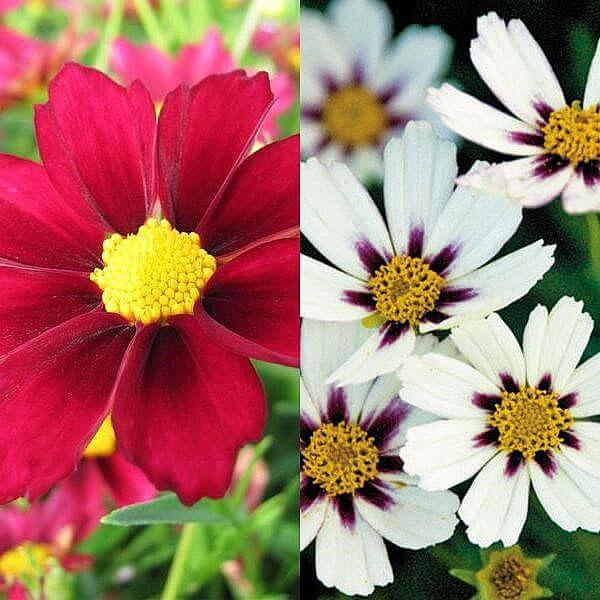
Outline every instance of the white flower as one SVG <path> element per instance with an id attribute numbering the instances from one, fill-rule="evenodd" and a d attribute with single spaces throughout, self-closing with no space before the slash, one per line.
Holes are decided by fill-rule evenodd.
<path id="1" fill-rule="evenodd" d="M 303 156 L 318 156 L 325 163 L 343 159 L 360 180 L 382 177 L 381 152 L 386 141 L 393 135 L 398 135 L 409 120 L 431 118 L 437 122 L 440 130 L 447 131 L 425 102 L 426 88 L 437 83 L 448 65 L 453 45 L 452 40 L 437 27 L 410 26 L 390 44 L 393 19 L 385 3 L 379 0 L 338 0 L 330 3 L 327 17 L 310 10 L 302 10 L 301 35 L 302 39 L 301 100 L 302 113 L 301 144 Z"/>
<path id="2" fill-rule="evenodd" d="M 471 541 L 485 547 L 500 539 L 506 547 L 516 543 L 526 520 L 530 482 L 549 517 L 565 530 L 572 531 L 579 527 L 596 533 L 600 528 L 600 424 L 582 419 L 600 413 L 600 353 L 577 367 L 593 329 L 592 318 L 582 311 L 582 304 L 564 296 L 549 313 L 545 307 L 539 306 L 531 312 L 524 334 L 523 351 L 507 326 L 498 315 L 492 314 L 487 319 L 461 326 L 452 332 L 453 340 L 470 364 L 434 354 L 410 358 L 400 371 L 404 386 L 401 397 L 409 403 L 440 416 L 443 420 L 412 428 L 407 435 L 407 443 L 400 453 L 407 473 L 420 476 L 420 486 L 429 490 L 447 489 L 477 474 L 460 507 L 459 516 L 468 525 L 467 534 Z"/>
<path id="3" fill-rule="evenodd" d="M 480 169 L 461 179 L 463 183 L 482 188 L 503 190 L 527 207 L 536 207 L 547 203 L 562 193 L 563 206 L 570 214 L 600 210 L 600 44 L 591 66 L 582 104 L 578 101 L 568 105 L 552 68 L 540 47 L 521 20 L 511 20 L 507 25 L 493 12 L 479 18 L 477 24 L 478 37 L 472 41 L 470 51 L 473 64 L 484 81 L 504 106 L 516 116 L 510 116 L 445 83 L 439 90 L 429 89 L 428 101 L 449 128 L 470 140 L 502 153 L 525 157 Z"/>
<path id="4" fill-rule="evenodd" d="M 334 266 L 330 266 L 305 256 L 301 258 L 301 315 L 310 319 L 336 321 L 361 321 L 372 333 L 342 366 L 332 374 L 329 381 L 357 383 L 394 370 L 412 353 L 417 335 L 454 326 L 464 320 L 481 318 L 524 296 L 552 265 L 554 246 L 543 246 L 541 240 L 489 263 L 514 233 L 523 217 L 520 205 L 503 197 L 464 187 L 453 188 L 457 170 L 455 144 L 435 138 L 431 125 L 423 122 L 410 122 L 402 139 L 390 140 L 385 151 L 384 201 L 387 225 L 367 192 L 344 165 L 336 163 L 327 168 L 314 158 L 301 166 L 301 229 L 308 239 Z"/>
<path id="5" fill-rule="evenodd" d="M 301 342 L 302 364 L 300 428 L 301 432 L 300 519 L 301 551 L 316 537 L 316 575 L 327 586 L 334 586 L 346 594 L 371 594 L 376 586 L 386 585 L 394 580 L 383 538 L 403 548 L 418 549 L 449 539 L 455 529 L 458 498 L 451 492 L 426 492 L 415 485 L 415 481 L 404 473 L 398 451 L 404 441 L 407 427 L 430 421 L 432 417 L 402 402 L 398 397 L 399 381 L 395 375 L 389 375 L 363 385 L 336 388 L 323 382 L 327 374 L 352 351 L 354 344 L 364 338 L 364 330 L 355 324 L 346 324 L 303 321 Z"/>

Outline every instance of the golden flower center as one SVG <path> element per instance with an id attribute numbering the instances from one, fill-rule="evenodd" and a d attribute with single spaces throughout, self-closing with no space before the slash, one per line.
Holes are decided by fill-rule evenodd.
<path id="1" fill-rule="evenodd" d="M 433 310 L 444 286 L 444 279 L 434 271 L 420 258 L 415 258 L 404 255 L 399 255 L 393 257 L 388 263 L 380 267 L 370 279 L 369 283 L 376 305 L 377 312 L 387 320 L 403 323 L 409 323 L 412 327 L 416 326 L 424 315 Z"/>
<path id="2" fill-rule="evenodd" d="M 500 600 L 521 600 L 524 594 L 530 586 L 533 574 L 533 569 L 527 566 L 516 556 L 510 556 L 499 563 L 491 574 L 490 579 L 496 593 L 496 597 Z"/>
<path id="3" fill-rule="evenodd" d="M 372 144 L 378 141 L 388 126 L 388 117 L 384 105 L 377 96 L 368 89 L 359 85 L 353 85 L 333 91 L 326 100 L 322 109 L 322 121 L 327 134 L 335 141 L 345 146 L 356 147 Z"/>
<path id="4" fill-rule="evenodd" d="M 493 413 L 488 416 L 488 424 L 498 429 L 499 433 L 499 448 L 506 452 L 519 451 L 526 460 L 531 460 L 538 451 L 544 451 L 557 448 L 562 441 L 560 434 L 571 426 L 573 422 L 573 418 L 568 409 L 561 409 L 558 404 L 558 394 L 522 385 L 518 392 L 502 392 L 500 402 Z"/>
<path id="5" fill-rule="evenodd" d="M 544 134 L 544 148 L 549 152 L 568 160 L 573 164 L 595 160 L 600 158 L 600 118 L 599 105 L 595 105 L 586 109 L 582 109 L 579 101 L 575 101 L 571 104 L 552 112 L 547 123 L 542 130 Z"/>
<path id="6" fill-rule="evenodd" d="M 181 232 L 173 228 L 167 220 L 158 220 L 150 218 L 133 234 L 124 237 L 119 234 L 114 234 L 104 241 L 102 257 L 104 268 L 96 268 L 89 277 L 102 289 L 102 299 L 107 312 L 118 313 L 130 321 L 146 324 L 163 321 L 172 316 L 182 314 L 193 314 L 194 306 L 208 280 L 216 270 L 216 260 L 201 247 L 198 234 Z"/>
<path id="7" fill-rule="evenodd" d="M 52 553 L 49 545 L 40 543 L 25 542 L 19 546 L 9 549 L 0 555 L 0 575 L 10 582 L 16 579 L 29 578 L 35 577 L 42 574 L 48 567 Z"/>
<path id="8" fill-rule="evenodd" d="M 302 470 L 309 477 L 317 484 L 331 497 L 343 494 L 352 494 L 363 487 L 365 483 L 377 476 L 378 450 L 372 438 L 357 424 L 342 422 L 335 425 L 330 423 L 324 424 L 312 434 L 309 445 L 301 452 L 304 459 Z"/>
<path id="9" fill-rule="evenodd" d="M 116 451 L 116 438 L 110 417 L 107 417 L 102 423 L 100 427 L 84 451 L 83 457 L 90 458 L 94 458 L 111 456 Z"/>

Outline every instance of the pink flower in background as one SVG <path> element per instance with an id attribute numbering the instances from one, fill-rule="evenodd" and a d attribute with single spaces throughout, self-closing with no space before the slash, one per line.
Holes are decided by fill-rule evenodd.
<path id="1" fill-rule="evenodd" d="M 286 71 L 299 78 L 300 73 L 300 32 L 298 26 L 292 26 L 285 24 L 270 23 L 259 27 L 254 36 L 252 42 L 252 48 L 257 52 L 266 54 L 270 56 L 279 69 Z"/>
<path id="2" fill-rule="evenodd" d="M 130 84 L 139 78 L 149 91 L 155 103 L 160 104 L 169 92 L 182 83 L 192 86 L 209 75 L 230 72 L 236 68 L 235 61 L 224 45 L 220 32 L 212 27 L 206 33 L 202 43 L 184 46 L 174 59 L 152 45 L 135 45 L 123 37 L 114 42 L 111 59 L 112 68 L 125 84 Z M 276 99 L 263 124 L 259 137 L 260 141 L 277 138 L 279 134 L 277 118 L 292 106 L 296 95 L 295 83 L 287 73 L 278 73 L 270 78 L 271 88 Z"/>

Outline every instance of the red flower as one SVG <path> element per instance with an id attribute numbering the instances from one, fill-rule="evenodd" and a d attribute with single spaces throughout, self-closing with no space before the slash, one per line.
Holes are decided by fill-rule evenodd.
<path id="1" fill-rule="evenodd" d="M 181 86 L 167 96 L 157 124 L 151 94 L 138 82 L 125 89 L 95 70 L 70 63 L 51 83 L 48 104 L 36 107 L 36 132 L 43 165 L 7 156 L 0 156 L 0 351 L 0 491 L 0 503 L 25 495 L 34 499 L 74 470 L 82 452 L 104 419 L 111 412 L 120 452 L 143 470 L 158 489 L 174 489 L 183 501 L 191 504 L 203 496 L 222 497 L 229 485 L 236 454 L 241 446 L 260 437 L 265 419 L 265 395 L 248 357 L 291 365 L 298 362 L 299 279 L 299 152 L 297 136 L 268 145 L 254 154 L 247 155 L 272 99 L 265 73 L 249 78 L 240 71 L 208 77 L 191 89 Z M 147 219 L 160 211 L 163 221 Z"/>
<path id="2" fill-rule="evenodd" d="M 112 47 L 111 65 L 113 69 L 125 83 L 130 84 L 139 78 L 148 89 L 155 103 L 160 104 L 170 91 L 182 83 L 194 85 L 209 75 L 230 72 L 235 68 L 235 61 L 224 45 L 220 31 L 211 27 L 206 33 L 202 43 L 184 46 L 174 60 L 152 45 L 136 46 L 124 38 L 117 39 Z M 296 87 L 294 81 L 285 73 L 277 73 L 271 79 L 271 85 L 276 101 L 264 120 L 259 137 L 261 141 L 275 139 L 279 134 L 277 123 L 277 117 L 286 112 L 293 105 L 296 95 Z"/>

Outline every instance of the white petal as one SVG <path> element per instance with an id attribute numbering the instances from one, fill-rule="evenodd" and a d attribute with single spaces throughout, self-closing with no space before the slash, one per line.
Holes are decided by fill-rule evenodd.
<path id="1" fill-rule="evenodd" d="M 517 384 L 526 384 L 525 362 L 522 351 L 517 340 L 510 329 L 496 313 L 493 313 L 485 319 L 466 323 L 452 330 L 451 338 L 464 356 L 482 373 L 499 387 L 502 387 L 501 373 L 510 375 Z"/>
<path id="2" fill-rule="evenodd" d="M 470 541 L 482 547 L 487 547 L 500 539 L 506 547 L 517 542 L 525 522 L 528 508 L 529 478 L 527 469 L 522 467 L 512 476 L 505 474 L 507 455 L 500 452 L 494 459 L 488 462 L 474 480 L 463 500 L 458 514 L 467 526 L 467 535 Z"/>
<path id="3" fill-rule="evenodd" d="M 374 182 L 381 182 L 384 172 L 383 157 L 380 148 L 376 146 L 362 146 L 353 150 L 344 160 L 354 175 L 362 182 L 366 184 Z"/>
<path id="4" fill-rule="evenodd" d="M 390 486 L 388 495 L 394 499 L 394 505 L 384 510 L 380 509 L 361 497 L 357 496 L 356 504 L 361 515 L 379 534 L 399 547 L 415 550 L 445 541 L 451 537 L 458 522 L 455 515 L 458 505 L 458 499 L 454 493 L 446 491 L 428 492 L 413 486 L 405 486 L 399 489 Z"/>
<path id="5" fill-rule="evenodd" d="M 401 83 L 400 97 L 407 91 L 414 90 L 422 97 L 426 87 L 443 75 L 449 65 L 454 43 L 451 37 L 444 33 L 441 28 L 435 26 L 423 27 L 419 25 L 411 25 L 402 31 L 400 35 L 395 39 L 389 52 L 384 56 L 382 65 L 377 74 L 377 84 L 379 89 L 384 90 L 395 84 Z"/>
<path id="6" fill-rule="evenodd" d="M 302 378 L 308 392 L 320 413 L 326 412 L 329 391 L 331 386 L 325 385 L 325 381 L 328 375 L 351 355 L 357 347 L 361 344 L 368 332 L 359 322 L 346 324 L 315 321 L 305 319 L 302 324 L 301 331 L 301 366 Z M 369 388 L 369 385 L 351 386 L 343 391 L 351 414 L 355 416 L 359 413 Z"/>
<path id="7" fill-rule="evenodd" d="M 365 260 L 361 260 L 360 250 L 367 251 L 372 250 L 375 254 L 388 259 L 392 254 L 392 247 L 386 227 L 382 217 L 370 196 L 345 165 L 336 163 L 326 167 L 314 158 L 301 165 L 301 229 L 310 241 L 324 256 L 341 269 L 356 277 L 364 279 L 371 275 L 371 269 Z"/>
<path id="8" fill-rule="evenodd" d="M 520 206 L 504 196 L 491 194 L 460 185 L 453 193 L 440 216 L 430 238 L 426 243 L 424 255 L 430 258 L 448 247 L 456 248 L 457 254 L 444 276 L 446 280 L 450 281 L 474 270 L 495 256 L 516 231 L 522 219 L 522 210 Z"/>
<path id="9" fill-rule="evenodd" d="M 385 47 L 391 36 L 393 19 L 387 5 L 379 0 L 336 0 L 329 5 L 329 11 L 337 29 L 345 40 L 347 46 L 353 54 L 354 61 L 360 63 L 368 81 L 372 76 L 382 56 Z"/>
<path id="10" fill-rule="evenodd" d="M 531 385 L 535 385 L 545 376 L 550 375 L 552 389 L 562 395 L 565 388 L 578 363 L 589 340 L 593 327 L 593 322 L 589 314 L 583 312 L 583 303 L 568 297 L 562 297 L 551 311 L 542 328 L 544 311 L 536 309 L 531 315 L 526 331 L 526 349 L 527 371 L 528 380 Z"/>
<path id="11" fill-rule="evenodd" d="M 357 513 L 355 527 L 351 529 L 343 525 L 336 510 L 332 506 L 328 511 L 316 541 L 316 575 L 327 586 L 336 588 L 347 595 L 370 595 L 376 585 L 385 585 L 393 581 L 393 575 L 382 538 Z"/>
<path id="12" fill-rule="evenodd" d="M 600 102 L 600 41 L 599 41 L 588 75 L 584 97 L 584 109 Z"/>
<path id="13" fill-rule="evenodd" d="M 492 445 L 477 447 L 474 442 L 475 437 L 486 430 L 485 420 L 473 419 L 453 419 L 439 421 L 410 428 L 407 433 L 407 442 L 400 451 L 406 473 L 420 477 L 419 486 L 427 490 L 439 490 L 448 489 L 461 482 L 467 480 L 480 470 L 483 465 L 497 453 L 497 448 Z"/>
<path id="14" fill-rule="evenodd" d="M 365 293 L 370 297 L 368 286 L 363 282 L 345 273 L 304 255 L 301 255 L 301 316 L 311 319 L 335 321 L 354 321 L 359 320 L 372 313 L 374 308 L 358 303 L 351 302 L 353 297 L 362 298 Z"/>
<path id="15" fill-rule="evenodd" d="M 575 370 L 566 385 L 562 395 L 567 395 L 571 393 L 577 394 L 576 399 L 576 403 L 570 410 L 574 417 L 579 418 L 600 414 L 600 353 L 586 361 Z"/>
<path id="16" fill-rule="evenodd" d="M 584 179 L 581 173 L 575 171 L 564 189 L 562 196 L 563 209 L 567 212 L 573 214 L 581 214 L 589 212 L 600 212 L 600 181 L 596 180 L 594 184 L 587 184 Z"/>
<path id="17" fill-rule="evenodd" d="M 413 356 L 406 360 L 399 372 L 399 376 L 404 385 L 402 392 L 403 400 L 421 409 L 446 418 L 468 418 L 483 419 L 485 413 L 472 402 L 476 394 L 499 395 L 501 391 L 490 380 L 471 366 L 447 356 L 432 353 L 421 357 Z"/>
<path id="18" fill-rule="evenodd" d="M 543 246 L 541 240 L 514 252 L 513 252 L 482 267 L 469 274 L 452 281 L 452 288 L 474 290 L 477 294 L 472 298 L 462 302 L 440 306 L 440 310 L 451 317 L 438 324 L 428 324 L 420 326 L 422 332 L 453 327 L 464 321 L 482 318 L 493 312 L 501 309 L 525 295 L 548 270 L 554 262 L 553 254 L 555 246 Z"/>
<path id="19" fill-rule="evenodd" d="M 534 106 L 538 103 L 543 103 L 555 109 L 563 107 L 566 103 L 562 91 L 554 73 L 543 52 L 523 23 L 518 20 L 511 21 L 508 28 L 495 12 L 479 18 L 477 22 L 478 37 L 472 41 L 470 51 L 472 60 L 481 77 L 502 103 L 524 121 L 534 124 L 540 117 Z"/>
<path id="20" fill-rule="evenodd" d="M 303 378 L 300 378 L 300 405 L 301 413 L 311 420 L 313 423 L 318 424 L 321 422 L 321 416 L 318 409 L 319 405 L 314 402 L 310 395 Z"/>
<path id="21" fill-rule="evenodd" d="M 324 497 L 316 499 L 306 510 L 300 510 L 300 551 L 304 550 L 312 541 L 316 536 L 322 525 L 330 502 Z"/>
<path id="22" fill-rule="evenodd" d="M 420 229 L 426 239 L 437 220 L 452 191 L 457 170 L 455 145 L 448 141 L 437 138 L 430 124 L 423 122 L 412 122 L 407 125 L 402 139 L 393 139 L 386 146 L 384 156 L 385 167 L 384 190 L 385 210 L 396 253 L 407 252 L 411 230 Z"/>
<path id="23" fill-rule="evenodd" d="M 546 204 L 561 194 L 567 185 L 573 174 L 573 168 L 568 164 L 559 169 L 547 171 L 544 167 L 544 161 L 550 160 L 546 154 L 541 154 L 536 156 L 490 165 L 484 165 L 457 179 L 460 184 L 500 195 L 504 195 L 525 207 L 532 208 L 538 207 Z"/>
<path id="24" fill-rule="evenodd" d="M 335 382 L 339 385 L 355 384 L 368 381 L 380 375 L 392 372 L 399 368 L 405 358 L 412 354 L 415 343 L 415 332 L 407 326 L 398 336 L 394 332 L 395 326 L 386 323 L 374 331 L 356 351 L 352 356 L 330 375 L 328 382 Z"/>
<path id="25" fill-rule="evenodd" d="M 446 126 L 467 139 L 481 145 L 506 154 L 521 156 L 537 154 L 541 151 L 539 143 L 536 143 L 535 128 L 484 103 L 446 83 L 439 89 L 429 88 L 427 96 L 427 102 L 440 116 Z M 524 143 L 524 138 L 529 143 Z"/>
<path id="26" fill-rule="evenodd" d="M 598 531 L 600 527 L 600 508 L 592 503 L 587 494 L 595 492 L 599 494 L 598 482 L 590 489 L 591 478 L 584 472 L 569 464 L 558 453 L 554 456 L 557 463 L 557 471 L 549 478 L 533 460 L 528 464 L 532 483 L 539 500 L 551 519 L 562 528 L 568 531 L 573 531 L 579 527 L 591 531 Z"/>
<path id="27" fill-rule="evenodd" d="M 301 124 L 300 143 L 301 141 L 301 152 L 302 156 L 307 158 L 316 155 L 321 142 L 326 134 L 320 122 L 314 121 L 304 117 L 302 117 Z"/>

